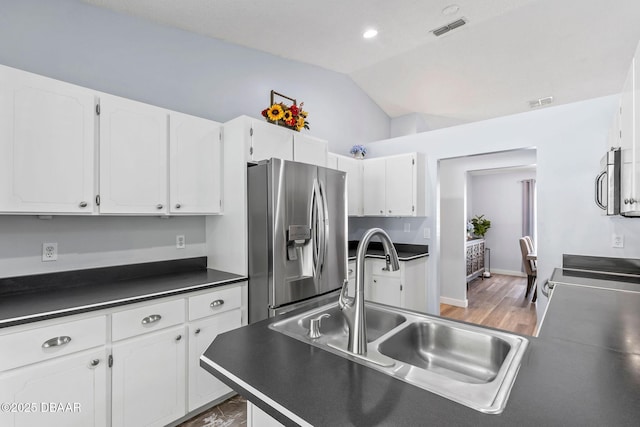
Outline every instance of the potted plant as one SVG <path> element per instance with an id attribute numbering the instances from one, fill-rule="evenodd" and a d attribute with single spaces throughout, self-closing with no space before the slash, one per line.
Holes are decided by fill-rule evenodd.
<path id="1" fill-rule="evenodd" d="M 488 230 L 491 226 L 491 221 L 484 218 L 484 215 L 475 216 L 475 217 L 471 219 L 471 224 L 473 225 L 473 229 L 474 235 L 478 237 L 483 238 Z"/>
<path id="2" fill-rule="evenodd" d="M 350 151 L 354 158 L 361 159 L 363 159 L 367 152 L 367 150 L 365 146 L 357 144 L 352 147 Z"/>

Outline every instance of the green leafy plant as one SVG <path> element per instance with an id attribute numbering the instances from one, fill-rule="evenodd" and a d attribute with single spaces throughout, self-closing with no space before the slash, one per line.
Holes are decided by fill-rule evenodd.
<path id="1" fill-rule="evenodd" d="M 484 218 L 484 215 L 480 215 L 470 219 L 473 226 L 473 231 L 476 236 L 480 237 L 484 237 L 487 231 L 491 226 L 491 221 Z"/>

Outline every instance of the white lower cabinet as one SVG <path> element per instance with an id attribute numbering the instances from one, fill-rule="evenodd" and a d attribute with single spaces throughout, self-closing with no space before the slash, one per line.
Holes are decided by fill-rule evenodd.
<path id="1" fill-rule="evenodd" d="M 113 345 L 112 388 L 112 426 L 163 426 L 185 415 L 185 379 L 186 375 L 184 326 L 178 326 L 161 331 L 142 335 Z"/>
<path id="2" fill-rule="evenodd" d="M 283 425 L 268 414 L 256 406 L 251 403 L 252 402 L 247 401 L 247 427 L 282 427 Z"/>
<path id="3" fill-rule="evenodd" d="M 400 261 L 400 269 L 396 271 L 387 270 L 386 260 L 378 259 L 367 259 L 365 279 L 365 299 L 375 302 L 422 312 L 426 311 L 426 295 L 427 257 L 422 257 L 414 260 Z"/>
<path id="4" fill-rule="evenodd" d="M 200 357 L 217 335 L 241 326 L 246 320 L 246 281 L 218 288 L 103 310 L 92 315 L 88 313 L 0 329 L 0 403 L 8 404 L 9 410 L 0 411 L 0 426 L 20 427 L 47 426 L 73 427 L 164 426 L 184 417 L 191 411 L 212 403 L 232 391 L 199 366 Z"/>
<path id="5" fill-rule="evenodd" d="M 232 391 L 229 387 L 214 377 L 200 366 L 200 357 L 218 334 L 237 328 L 241 326 L 241 310 L 238 308 L 231 311 L 190 323 L 188 327 L 189 332 L 188 373 L 189 377 L 188 402 L 188 411 L 192 411 Z"/>
<path id="6" fill-rule="evenodd" d="M 0 425 L 9 427 L 29 427 L 33 426 L 62 427 L 98 427 L 107 425 L 107 360 L 105 347 L 73 354 L 15 369 L 0 374 L 0 401 L 4 405 L 8 405 L 8 410 L 3 409 L 0 413 Z"/>

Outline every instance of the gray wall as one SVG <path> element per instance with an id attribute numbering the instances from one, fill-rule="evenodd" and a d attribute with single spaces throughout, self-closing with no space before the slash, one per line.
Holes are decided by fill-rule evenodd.
<path id="1" fill-rule="evenodd" d="M 329 140 L 329 151 L 346 154 L 353 144 L 389 138 L 390 119 L 349 77 L 318 67 L 295 62 L 254 50 L 186 32 L 92 6 L 77 0 L 0 0 L 0 64 L 6 65 L 86 87 L 182 112 L 223 122 L 243 114 L 260 118 L 260 112 L 268 106 L 271 89 L 304 101 L 311 125 L 310 135 Z M 28 217 L 0 216 L 0 277 L 32 273 L 206 255 L 204 217 L 163 220 L 156 218 L 55 217 L 49 221 Z M 46 242 L 58 242 L 60 255 L 57 262 L 41 263 L 40 258 L 42 244 Z M 187 234 L 187 250 L 175 250 L 176 234 Z"/>
<path id="2" fill-rule="evenodd" d="M 522 180 L 529 179 L 535 179 L 536 175 L 535 171 L 512 171 L 472 176 L 471 185 L 467 192 L 467 199 L 471 201 L 473 207 L 469 219 L 476 215 L 483 215 L 493 223 L 485 236 L 487 247 L 491 249 L 491 271 L 495 273 L 521 275 L 522 265 L 522 259 L 518 240 L 522 235 Z"/>
<path id="3" fill-rule="evenodd" d="M 9 66 L 140 101 L 222 122 L 244 114 L 260 118 L 260 112 L 268 106 L 271 88 L 303 102 L 310 115 L 311 135 L 328 140 L 330 151 L 346 154 L 352 145 L 388 138 L 390 134 L 390 119 L 348 76 L 317 67 L 292 61 L 236 45 L 182 31 L 86 4 L 78 0 L 0 0 L 0 63 Z"/>

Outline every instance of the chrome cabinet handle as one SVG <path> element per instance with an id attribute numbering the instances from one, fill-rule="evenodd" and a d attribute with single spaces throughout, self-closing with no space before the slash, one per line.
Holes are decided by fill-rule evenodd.
<path id="1" fill-rule="evenodd" d="M 142 319 L 141 323 L 144 325 L 145 325 L 157 322 L 160 320 L 161 320 L 162 316 L 157 314 L 155 314 L 146 317 Z"/>
<path id="2" fill-rule="evenodd" d="M 220 299 L 216 300 L 215 299 L 212 303 L 211 301 L 210 307 L 213 308 L 218 307 L 224 305 L 224 300 Z"/>
<path id="3" fill-rule="evenodd" d="M 182 339 L 182 335 L 178 335 L 175 339 L 176 342 L 178 342 Z"/>
<path id="4" fill-rule="evenodd" d="M 389 210 L 389 213 L 392 213 L 392 210 Z"/>
<path id="5" fill-rule="evenodd" d="M 85 201 L 83 201 L 79 203 L 79 207 L 83 208 L 87 207 L 87 202 Z"/>
<path id="6" fill-rule="evenodd" d="M 67 336 L 62 336 L 58 337 L 52 338 L 46 341 L 42 344 L 42 348 L 48 348 L 62 346 L 67 344 L 71 341 L 71 337 Z"/>
<path id="7" fill-rule="evenodd" d="M 595 202 L 598 207 L 604 210 L 608 209 L 607 208 L 602 202 L 601 197 L 600 190 L 602 186 L 602 181 L 605 176 L 606 176 L 607 172 L 603 170 L 595 179 Z"/>
<path id="8" fill-rule="evenodd" d="M 161 204 L 157 204 L 156 208 L 159 209 L 157 210 L 163 209 L 163 205 Z"/>
<path id="9" fill-rule="evenodd" d="M 383 214 L 383 210 L 380 210 L 380 213 Z"/>
<path id="10" fill-rule="evenodd" d="M 179 203 L 175 205 L 176 210 L 177 209 L 180 209 L 181 207 L 181 203 L 180 205 Z"/>
<path id="11" fill-rule="evenodd" d="M 91 367 L 95 367 L 99 365 L 100 361 L 99 359 L 93 359 L 92 361 L 91 359 L 90 365 Z"/>
<path id="12" fill-rule="evenodd" d="M 201 331 L 201 329 L 199 328 L 197 328 L 194 333 L 196 335 L 198 335 Z"/>

